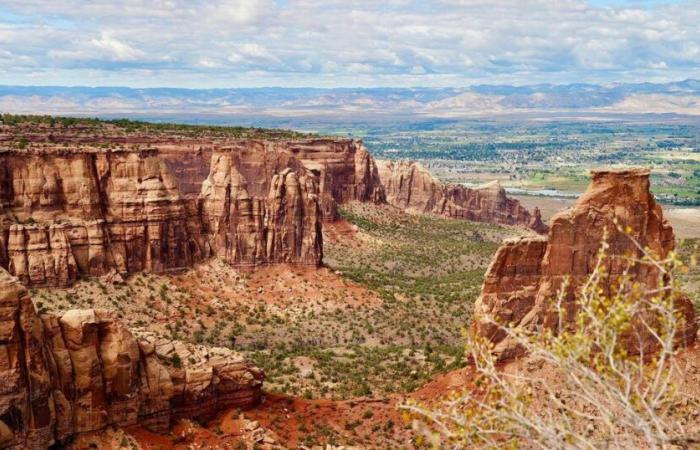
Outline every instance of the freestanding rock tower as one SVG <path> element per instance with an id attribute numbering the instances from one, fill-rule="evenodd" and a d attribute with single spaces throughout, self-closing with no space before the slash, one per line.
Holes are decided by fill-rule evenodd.
<path id="1" fill-rule="evenodd" d="M 534 330 L 545 327 L 554 327 L 558 320 L 558 314 L 553 309 L 553 303 L 566 279 L 570 281 L 565 293 L 564 308 L 570 312 L 569 320 L 573 320 L 574 304 L 578 290 L 594 269 L 600 247 L 606 232 L 609 249 L 605 262 L 607 271 L 613 278 L 625 270 L 636 281 L 649 288 L 657 287 L 660 273 L 654 268 L 646 264 L 629 265 L 624 259 L 613 257 L 628 255 L 642 257 L 634 241 L 650 249 L 658 258 L 664 258 L 674 249 L 675 241 L 673 230 L 663 216 L 662 209 L 655 201 L 649 189 L 650 171 L 645 169 L 623 170 L 602 170 L 592 172 L 592 181 L 588 189 L 571 208 L 552 216 L 548 236 L 519 238 L 506 241 L 497 252 L 487 272 L 480 296 L 475 305 L 474 331 L 496 344 L 495 351 L 502 359 L 516 356 L 520 351 L 499 325 L 509 324 Z M 697 330 L 694 310 L 690 301 L 684 297 L 676 305 L 686 319 L 682 337 L 689 341 L 694 340 Z M 629 236 L 618 230 L 616 222 L 626 229 Z"/>

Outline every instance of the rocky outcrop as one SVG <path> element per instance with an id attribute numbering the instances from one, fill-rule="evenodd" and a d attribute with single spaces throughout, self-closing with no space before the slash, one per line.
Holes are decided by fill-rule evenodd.
<path id="1" fill-rule="evenodd" d="M 261 141 L 242 141 L 235 145 L 219 149 L 206 148 L 184 152 L 170 148 L 162 150 L 106 150 L 94 148 L 39 149 L 0 152 L 0 264 L 28 286 L 67 286 L 81 276 L 100 276 L 110 273 L 126 274 L 138 271 L 161 272 L 183 269 L 206 257 L 219 254 L 234 265 L 249 266 L 272 263 L 319 264 L 322 256 L 321 217 L 317 177 L 293 156 L 287 144 Z"/>
<path id="2" fill-rule="evenodd" d="M 596 267 L 599 250 L 606 234 L 609 247 L 605 261 L 605 268 L 611 279 L 615 279 L 625 271 L 641 286 L 653 289 L 658 287 L 660 272 L 648 264 L 630 264 L 625 255 L 641 258 L 642 254 L 634 242 L 649 248 L 658 258 L 664 258 L 673 250 L 675 243 L 674 234 L 649 189 L 649 171 L 642 169 L 593 171 L 591 185 L 571 209 L 556 214 L 550 221 L 550 231 L 546 237 L 526 237 L 506 241 L 497 252 L 487 272 L 480 296 L 475 305 L 474 331 L 495 343 L 495 351 L 503 358 L 515 357 L 520 351 L 498 324 L 524 327 L 533 330 L 554 327 L 559 317 L 553 307 L 558 294 L 564 285 L 563 307 L 569 314 L 567 320 L 573 321 L 576 292 Z M 685 327 L 681 332 L 679 338 L 692 343 L 697 332 L 694 309 L 688 299 L 681 299 L 675 304 L 685 319 Z M 619 230 L 615 222 L 630 234 Z"/>
<path id="3" fill-rule="evenodd" d="M 337 219 L 337 205 L 353 201 L 380 203 L 384 203 L 386 199 L 384 189 L 381 183 L 377 166 L 374 159 L 365 148 L 362 141 L 349 139 L 317 139 L 311 140 L 291 142 L 286 145 L 290 152 L 318 177 L 320 185 L 321 206 L 324 220 L 331 221 Z"/>
<path id="4" fill-rule="evenodd" d="M 164 163 L 154 151 L 57 151 L 48 153 L 32 152 L 7 152 L 0 155 L 0 163 L 6 167 L 0 185 L 4 219 L 1 235 L 5 245 L 5 267 L 25 284 L 35 286 L 63 286 L 71 283 L 80 275 L 102 275 L 112 269 L 124 273 L 144 270 L 158 272 L 186 267 L 203 256 L 198 231 L 190 227 L 187 207 Z"/>
<path id="5" fill-rule="evenodd" d="M 68 286 L 81 276 L 103 276 L 110 273 L 122 276 L 135 271 L 163 272 L 185 268 L 208 256 L 219 255 L 234 265 L 247 267 L 280 263 L 319 265 L 322 258 L 321 220 L 335 220 L 338 205 L 352 200 L 381 203 L 386 201 L 375 162 L 360 141 L 349 139 L 262 140 L 217 138 L 168 140 L 163 136 L 129 136 L 92 135 L 88 133 L 52 135 L 51 145 L 38 140 L 31 149 L 0 151 L 0 264 L 29 286 Z M 106 140 L 118 149 L 103 148 Z"/>
<path id="6" fill-rule="evenodd" d="M 535 207 L 527 227 L 531 229 L 539 234 L 545 234 L 549 231 L 549 227 L 542 219 L 541 212 L 539 208 Z"/>
<path id="7" fill-rule="evenodd" d="M 337 205 L 352 201 L 389 203 L 411 210 L 479 221 L 528 226 L 540 233 L 547 229 L 536 210 L 534 216 L 509 197 L 498 184 L 474 189 L 440 183 L 417 163 L 388 163 L 381 172 L 361 141 L 346 139 L 313 139 L 281 141 L 231 139 L 173 142 L 133 137 L 117 149 L 89 146 L 93 138 L 97 144 L 99 137 L 87 135 L 71 136 L 63 148 L 44 144 L 24 150 L 0 151 L 0 265 L 29 286 L 68 286 L 81 276 L 108 276 L 115 279 L 136 271 L 163 272 L 184 269 L 205 258 L 218 255 L 235 266 L 248 267 L 280 263 L 318 265 L 322 259 L 322 221 L 337 218 Z"/>
<path id="8" fill-rule="evenodd" d="M 236 353 L 226 349 L 189 346 L 147 334 L 136 337 L 109 312 L 98 310 L 71 310 L 59 317 L 51 315 L 38 316 L 24 286 L 0 268 L 0 382 L 0 447 L 21 449 L 28 448 L 37 449 L 63 442 L 77 435 L 103 429 L 109 425 L 123 426 L 138 423 L 154 431 L 166 431 L 174 419 L 186 417 L 207 419 L 224 407 L 250 407 L 259 400 L 263 374 Z"/>
<path id="9" fill-rule="evenodd" d="M 420 163 L 409 161 L 380 161 L 379 166 L 379 174 L 385 190 L 387 202 L 402 209 L 419 213 L 428 213 L 475 221 L 513 225 L 526 226 L 539 233 L 547 232 L 547 227 L 542 221 L 538 209 L 533 215 L 516 200 L 508 198 L 504 189 L 497 181 L 474 188 L 469 188 L 459 185 L 445 185 L 430 174 Z"/>
<path id="10" fill-rule="evenodd" d="M 233 264 L 241 266 L 253 266 L 270 263 L 292 263 L 315 265 L 320 263 L 322 256 L 322 246 L 321 213 L 318 198 L 318 190 L 314 175 L 292 156 L 271 146 L 260 143 L 261 148 L 251 148 L 249 144 L 244 148 L 229 148 L 214 152 L 208 178 L 204 181 L 199 199 L 204 229 L 215 252 Z"/>
<path id="11" fill-rule="evenodd" d="M 159 155 L 164 159 L 171 173 L 176 174 L 175 180 L 181 195 L 197 197 L 203 180 L 207 178 L 210 156 L 215 149 L 230 148 L 272 148 L 295 157 L 314 173 L 320 188 L 321 207 L 325 220 L 334 220 L 337 216 L 337 205 L 354 200 L 365 202 L 384 202 L 384 196 L 374 160 L 364 146 L 361 140 L 342 138 L 316 138 L 282 130 L 236 130 L 200 128 L 187 130 L 174 127 L 170 129 L 128 130 L 109 124 L 93 123 L 89 125 L 76 124 L 66 127 L 35 124 L 29 128 L 22 125 L 0 127 L 0 143 L 25 139 L 32 146 L 47 146 L 60 145 L 64 147 L 93 146 L 141 147 L 158 150 Z M 270 140 L 253 137 L 262 134 L 270 135 Z M 296 134 L 296 138 L 275 138 L 276 134 L 280 136 L 292 136 Z M 233 137 L 250 134 L 250 138 Z"/>

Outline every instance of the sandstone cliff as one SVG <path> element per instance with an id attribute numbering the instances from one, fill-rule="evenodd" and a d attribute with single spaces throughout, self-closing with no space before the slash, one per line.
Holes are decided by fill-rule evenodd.
<path id="1" fill-rule="evenodd" d="M 263 374 L 237 354 L 227 349 L 190 346 L 145 334 L 137 338 L 107 311 L 91 310 L 71 310 L 59 317 L 48 315 L 39 318 L 24 287 L 6 272 L 0 268 L 0 345 L 3 349 L 0 361 L 0 447 L 22 449 L 27 448 L 38 449 L 62 442 L 79 434 L 101 430 L 110 425 L 122 426 L 138 423 L 154 431 L 165 432 L 173 419 L 184 417 L 207 419 L 224 407 L 250 407 L 259 400 Z"/>
<path id="2" fill-rule="evenodd" d="M 203 180 L 207 177 L 210 157 L 214 149 L 232 148 L 241 149 L 264 148 L 290 154 L 302 162 L 316 177 L 324 220 L 335 220 L 337 216 L 337 205 L 354 200 L 365 202 L 384 203 L 384 195 L 374 160 L 361 141 L 356 139 L 315 137 L 287 130 L 269 130 L 252 128 L 200 127 L 172 125 L 159 126 L 142 123 L 123 124 L 91 121 L 81 122 L 76 120 L 72 125 L 61 125 L 61 120 L 50 122 L 20 123 L 13 125 L 0 125 L 0 142 L 9 144 L 24 139 L 34 148 L 51 146 L 140 147 L 158 150 L 171 172 L 177 175 L 175 180 L 181 194 L 187 196 L 199 194 Z"/>
<path id="3" fill-rule="evenodd" d="M 234 265 L 249 266 L 272 263 L 319 264 L 322 258 L 321 217 L 317 178 L 283 147 L 262 141 L 249 141 L 242 145 L 218 149 L 108 150 L 93 148 L 43 148 L 24 151 L 10 150 L 0 153 L 0 264 L 28 286 L 67 286 L 82 275 L 99 276 L 112 272 L 123 274 L 139 271 L 161 272 L 185 268 L 206 257 L 219 254 Z"/>
<path id="4" fill-rule="evenodd" d="M 268 263 L 291 263 L 318 265 L 322 257 L 322 220 L 318 190 L 314 175 L 294 157 L 270 144 L 248 142 L 242 147 L 234 147 L 214 151 L 209 175 L 203 183 L 199 199 L 204 229 L 215 252 L 233 264 L 241 266 L 252 266 Z"/>
<path id="5" fill-rule="evenodd" d="M 395 206 L 413 212 L 434 214 L 482 222 L 526 226 L 539 233 L 545 233 L 548 228 L 542 221 L 539 210 L 535 210 L 533 215 L 516 200 L 507 197 L 504 189 L 497 181 L 474 188 L 469 188 L 459 185 L 445 185 L 430 174 L 420 163 L 408 161 L 380 161 L 379 166 L 379 175 L 385 189 L 387 202 Z"/>
<path id="6" fill-rule="evenodd" d="M 188 212 L 183 198 L 179 195 L 173 178 L 155 151 L 85 151 L 58 150 L 47 152 L 5 152 L 0 155 L 0 164 L 5 168 L 0 174 L 0 211 L 3 215 L 0 237 L 5 254 L 0 260 L 6 268 L 28 286 L 63 286 L 71 283 L 80 275 L 101 275 L 113 269 L 123 273 L 144 270 L 157 272 L 185 267 L 203 256 L 196 229 L 191 229 L 188 223 Z"/>
<path id="7" fill-rule="evenodd" d="M 384 203 L 386 199 L 383 187 L 380 180 L 377 166 L 374 159 L 365 148 L 361 141 L 350 139 L 317 139 L 312 140 L 293 142 L 288 143 L 289 151 L 294 155 L 309 169 L 318 176 L 320 183 L 321 204 L 324 220 L 335 220 L 337 216 L 337 205 L 353 201 Z"/>
<path id="8" fill-rule="evenodd" d="M 641 285 L 653 288 L 658 286 L 659 272 L 646 264 L 629 265 L 626 259 L 614 257 L 628 255 L 640 258 L 641 254 L 631 237 L 644 247 L 648 247 L 659 258 L 665 258 L 675 245 L 673 230 L 663 217 L 662 210 L 649 190 L 649 171 L 641 169 L 593 171 L 591 185 L 571 209 L 556 214 L 550 221 L 550 230 L 547 236 L 520 238 L 506 241 L 497 252 L 487 272 L 480 296 L 475 305 L 474 331 L 496 343 L 495 350 L 503 359 L 517 355 L 520 350 L 490 318 L 503 325 L 510 324 L 531 329 L 554 326 L 558 318 L 553 309 L 553 303 L 566 279 L 571 280 L 564 297 L 564 308 L 571 313 L 568 319 L 573 320 L 573 304 L 577 290 L 592 272 L 596 264 L 598 252 L 607 229 L 609 248 L 605 264 L 607 271 L 613 279 L 625 270 Z M 680 299 L 677 306 L 686 319 L 686 327 L 680 337 L 688 341 L 693 341 L 697 332 L 693 307 L 687 299 Z M 630 238 L 616 228 L 615 221 L 631 230 Z"/>

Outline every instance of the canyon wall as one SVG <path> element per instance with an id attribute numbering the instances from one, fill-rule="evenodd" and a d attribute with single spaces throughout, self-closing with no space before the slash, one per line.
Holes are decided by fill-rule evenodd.
<path id="1" fill-rule="evenodd" d="M 0 163 L 3 167 L 0 177 L 0 211 L 3 217 L 0 241 L 4 255 L 0 260 L 9 271 L 27 285 L 40 286 L 64 286 L 70 284 L 81 274 L 98 276 L 112 270 L 124 273 L 144 270 L 156 272 L 187 267 L 204 255 L 198 231 L 190 226 L 187 207 L 177 189 L 173 178 L 155 151 L 83 151 L 57 150 L 49 152 L 4 152 L 0 154 Z"/>
<path id="2" fill-rule="evenodd" d="M 276 140 L 212 138 L 181 138 L 165 135 L 119 135 L 107 126 L 103 133 L 73 131 L 47 135 L 31 135 L 30 148 L 0 150 L 0 265 L 29 286 L 68 286 L 81 276 L 125 275 L 136 271 L 163 272 L 184 269 L 209 256 L 218 256 L 241 268 L 280 263 L 318 265 L 322 262 L 322 222 L 337 219 L 337 206 L 351 201 L 389 203 L 411 211 L 486 222 L 527 226 L 541 233 L 546 230 L 537 210 L 532 215 L 496 184 L 474 189 L 440 183 L 417 163 L 396 162 L 383 165 L 381 172 L 361 141 L 350 139 L 324 139 Z"/>
<path id="3" fill-rule="evenodd" d="M 573 207 L 552 217 L 548 236 L 518 238 L 507 241 L 500 247 L 487 272 L 480 296 L 475 305 L 474 331 L 495 343 L 495 353 L 505 359 L 518 355 L 520 350 L 501 327 L 508 324 L 534 330 L 554 327 L 560 318 L 554 306 L 559 292 L 565 286 L 562 305 L 567 314 L 566 320 L 573 321 L 575 312 L 575 299 L 579 289 L 593 271 L 598 260 L 598 253 L 606 233 L 609 246 L 604 264 L 606 271 L 613 280 L 625 272 L 641 285 L 653 290 L 658 287 L 660 276 L 659 270 L 648 264 L 632 264 L 622 256 L 631 256 L 641 260 L 643 255 L 635 243 L 648 248 L 659 258 L 664 258 L 674 249 L 675 241 L 673 230 L 663 216 L 661 206 L 656 203 L 649 189 L 649 171 L 643 169 L 593 171 L 591 184 Z M 698 331 L 693 306 L 687 298 L 680 298 L 676 305 L 686 322 L 679 338 L 692 343 Z"/>
<path id="4" fill-rule="evenodd" d="M 213 153 L 209 175 L 203 182 L 199 199 L 204 231 L 216 253 L 236 266 L 253 266 L 269 263 L 290 263 L 318 265 L 322 258 L 322 218 L 316 177 L 295 158 L 274 143 L 256 142 L 247 142 L 239 147 L 228 147 Z"/>
<path id="5" fill-rule="evenodd" d="M 108 123 L 84 125 L 76 124 L 68 127 L 50 126 L 46 123 L 29 126 L 0 126 L 0 143 L 24 139 L 32 146 L 63 146 L 138 147 L 157 149 L 172 173 L 177 174 L 175 180 L 181 193 L 186 196 L 199 194 L 202 182 L 207 177 L 210 158 L 214 149 L 227 148 L 262 148 L 290 154 L 302 162 L 316 176 L 324 221 L 331 221 L 337 218 L 337 205 L 352 201 L 383 203 L 385 198 L 374 160 L 360 140 L 345 138 L 329 138 L 298 135 L 295 139 L 276 138 L 260 139 L 253 136 L 261 134 L 295 134 L 284 130 L 272 130 L 240 129 L 230 135 L 225 127 L 220 129 L 203 127 L 197 132 L 175 127 L 171 130 L 146 129 L 142 130 L 130 130 Z M 249 138 L 234 137 L 237 134 L 251 134 Z"/>
<path id="6" fill-rule="evenodd" d="M 0 264 L 28 286 L 67 286 L 83 275 L 99 276 L 112 272 L 123 274 L 139 271 L 161 272 L 185 268 L 206 257 L 220 255 L 234 265 L 249 266 L 274 263 L 319 265 L 322 257 L 321 218 L 317 178 L 286 150 L 269 143 L 249 142 L 245 145 L 195 151 L 169 150 L 106 150 L 93 148 L 13 150 L 0 152 Z"/>
<path id="7" fill-rule="evenodd" d="M 337 205 L 353 201 L 380 203 L 384 203 L 386 198 L 375 161 L 363 145 L 362 141 L 350 139 L 316 139 L 306 141 L 292 142 L 288 144 L 289 151 L 295 156 L 309 169 L 318 176 L 320 183 L 321 204 L 324 220 L 331 221 L 337 219 Z"/>
<path id="8" fill-rule="evenodd" d="M 108 311 L 94 310 L 71 310 L 60 316 L 46 315 L 39 317 L 24 287 L 4 270 L 0 269 L 0 424 L 0 448 L 39 449 L 64 442 L 77 435 L 101 430 L 110 425 L 123 426 L 138 424 L 157 432 L 166 432 L 175 418 L 210 419 L 216 412 L 228 407 L 250 407 L 259 402 L 263 373 L 236 353 L 227 349 L 201 347 L 168 340 L 146 333 L 136 337 Z"/>
<path id="9" fill-rule="evenodd" d="M 530 228 L 539 233 L 547 233 L 548 227 L 542 221 L 538 208 L 531 214 L 516 200 L 508 198 L 504 189 L 497 181 L 475 188 L 469 188 L 459 185 L 445 185 L 429 173 L 420 163 L 409 161 L 379 161 L 379 175 L 385 190 L 387 202 L 402 209 L 419 213 L 428 213 L 474 221 L 523 226 Z"/>

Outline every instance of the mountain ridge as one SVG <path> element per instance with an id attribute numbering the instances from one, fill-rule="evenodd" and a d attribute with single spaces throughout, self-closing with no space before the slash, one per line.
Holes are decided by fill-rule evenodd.
<path id="1" fill-rule="evenodd" d="M 218 116 L 278 116 L 282 114 L 300 117 L 318 113 L 334 115 L 357 116 L 363 114 L 398 115 L 412 115 L 430 117 L 467 117 L 511 113 L 552 112 L 589 112 L 607 114 L 663 114 L 700 115 L 700 80 L 688 79 L 665 83 L 622 83 L 590 84 L 586 83 L 515 85 L 477 85 L 461 87 L 359 88 L 260 87 L 256 88 L 213 88 L 201 89 L 162 87 L 148 88 L 135 88 L 119 86 L 32 86 L 0 85 L 0 111 L 20 113 L 39 113 L 97 115 L 123 114 L 130 115 L 147 113 L 155 115 L 197 113 Z"/>

